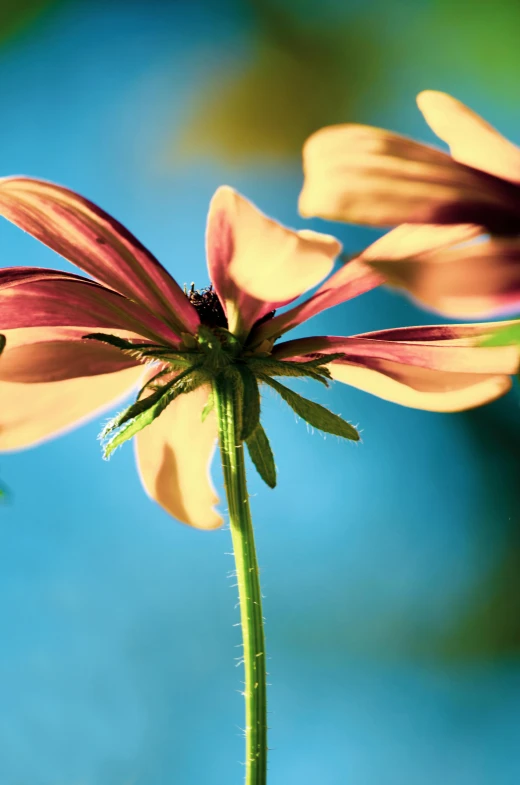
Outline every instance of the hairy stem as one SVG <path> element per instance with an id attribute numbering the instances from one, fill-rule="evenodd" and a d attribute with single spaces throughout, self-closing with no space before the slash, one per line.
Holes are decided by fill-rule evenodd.
<path id="1" fill-rule="evenodd" d="M 245 714 L 246 768 L 245 785 L 265 785 L 267 773 L 267 716 L 266 693 L 266 663 L 261 594 L 253 531 L 246 480 L 243 443 L 240 438 L 241 422 L 241 403 L 235 380 L 221 375 L 214 384 L 214 395 L 219 428 L 219 439 L 228 505 L 239 595 L 245 675 Z"/>

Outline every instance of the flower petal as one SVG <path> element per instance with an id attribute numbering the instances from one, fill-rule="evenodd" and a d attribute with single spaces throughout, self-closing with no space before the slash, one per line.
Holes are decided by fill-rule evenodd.
<path id="1" fill-rule="evenodd" d="M 17 330 L 5 330 L 6 345 L 0 360 L 0 382 L 13 382 L 30 384 L 61 381 L 74 378 L 104 375 L 140 365 L 136 360 L 125 355 L 114 347 L 92 340 L 82 340 L 82 333 L 67 336 L 61 329 L 47 329 L 42 336 L 40 328 L 29 328 Z M 144 369 L 140 366 L 141 375 Z"/>
<path id="2" fill-rule="evenodd" d="M 487 240 L 451 248 L 436 249 L 406 258 L 393 260 L 377 259 L 374 251 L 369 261 L 371 266 L 386 277 L 388 283 L 407 289 L 419 302 L 445 315 L 455 318 L 488 318 L 500 315 L 513 314 L 520 311 L 520 239 L 492 238 Z"/>
<path id="3" fill-rule="evenodd" d="M 151 339 L 173 343 L 178 342 L 178 336 L 168 327 L 144 308 L 116 292 L 87 279 L 61 272 L 36 268 L 6 268 L 0 271 L 0 325 L 3 330 L 21 327 L 74 326 L 111 330 L 116 329 L 128 331 Z"/>
<path id="4" fill-rule="evenodd" d="M 193 392 L 178 396 L 151 425 L 140 431 L 136 438 L 136 450 L 138 465 L 142 481 L 147 493 L 175 518 L 182 522 L 198 528 L 211 529 L 219 527 L 222 523 L 222 518 L 213 507 L 218 501 L 209 474 L 209 468 L 216 444 L 217 430 L 215 415 L 212 411 L 203 422 L 201 417 L 208 395 L 208 388 L 199 388 Z"/>
<path id="5" fill-rule="evenodd" d="M 516 188 L 496 178 L 457 163 L 449 155 L 396 134 L 380 129 L 356 125 L 340 125 L 322 129 L 308 139 L 303 150 L 305 180 L 298 205 L 302 216 L 318 216 L 327 219 L 379 226 L 396 225 L 404 222 L 447 224 L 471 223 L 482 224 L 497 232 L 509 232 L 518 227 L 520 205 Z"/>
<path id="6" fill-rule="evenodd" d="M 359 258 L 368 263 L 381 260 L 385 262 L 410 258 L 421 253 L 466 243 L 485 233 L 485 228 L 474 224 L 439 225 L 431 224 L 402 224 L 384 235 L 369 246 L 361 253 Z"/>
<path id="7" fill-rule="evenodd" d="M 323 336 L 296 340 L 280 344 L 273 354 L 278 358 L 300 360 L 318 353 L 329 354 L 343 352 L 345 358 L 327 364 L 333 378 L 394 402 L 411 407 L 434 411 L 458 411 L 478 406 L 504 394 L 511 386 L 510 374 L 517 373 L 520 363 L 519 351 L 514 347 L 483 347 L 478 345 L 479 339 L 490 333 L 493 324 L 402 328 L 355 336 L 348 338 Z M 501 350 L 491 353 L 490 348 Z"/>
<path id="8" fill-rule="evenodd" d="M 417 367 L 402 365 L 393 362 L 367 358 L 364 362 L 357 364 L 331 364 L 330 369 L 334 379 L 358 388 L 384 399 L 407 407 L 438 412 L 457 412 L 477 407 L 490 402 L 506 394 L 512 386 L 511 378 L 503 375 L 493 375 L 445 373 Z"/>
<path id="9" fill-rule="evenodd" d="M 279 336 L 321 312 L 329 308 L 342 303 L 367 292 L 385 282 L 384 277 L 359 259 L 354 259 L 346 264 L 326 281 L 310 298 L 303 303 L 288 310 L 263 323 L 256 328 L 252 337 L 252 343 L 257 344 L 264 340 Z"/>
<path id="10" fill-rule="evenodd" d="M 114 373 L 104 373 L 100 375 L 79 377 L 59 381 L 28 383 L 0 381 L 0 450 L 9 451 L 21 449 L 32 446 L 59 435 L 99 415 L 106 410 L 116 405 L 118 401 L 127 396 L 142 376 L 143 368 L 134 366 Z"/>
<path id="11" fill-rule="evenodd" d="M 263 214 L 251 203 L 231 188 L 224 186 L 217 190 L 211 202 L 207 228 L 207 260 L 211 279 L 226 311 L 231 331 L 247 332 L 254 322 L 274 309 L 290 302 L 318 283 L 331 272 L 335 257 L 341 252 L 341 244 L 333 237 L 306 230 L 297 232 L 286 228 Z"/>
<path id="12" fill-rule="evenodd" d="M 26 231 L 102 283 L 144 306 L 178 331 L 195 331 L 199 322 L 198 315 L 172 277 L 143 245 L 117 221 L 94 204 L 70 190 L 52 183 L 25 177 L 0 178 L 0 214 Z"/>
<path id="13" fill-rule="evenodd" d="M 508 140 L 481 117 L 455 98 L 443 92 L 428 90 L 420 93 L 417 98 L 417 103 L 427 122 L 437 136 L 448 144 L 453 158 L 461 163 L 516 183 L 520 183 L 520 148 Z"/>

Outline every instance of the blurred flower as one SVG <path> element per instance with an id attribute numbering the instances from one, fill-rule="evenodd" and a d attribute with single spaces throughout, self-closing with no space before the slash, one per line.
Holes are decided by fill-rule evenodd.
<path id="1" fill-rule="evenodd" d="M 196 527 L 213 528 L 222 522 L 213 507 L 217 500 L 207 472 L 216 439 L 216 422 L 208 399 L 214 374 L 236 369 L 248 386 L 242 435 L 261 474 L 273 486 L 273 470 L 258 465 L 269 455 L 269 445 L 259 423 L 258 381 L 273 387 L 290 406 L 315 427 L 351 439 L 359 438 L 354 428 L 334 414 L 275 381 L 274 376 L 307 376 L 325 383 L 331 377 L 404 405 L 436 411 L 456 411 L 483 404 L 506 393 L 519 364 L 515 346 L 486 347 L 478 345 L 493 325 L 404 328 L 348 337 L 312 337 L 276 344 L 281 335 L 321 311 L 380 285 L 382 278 L 358 258 L 331 276 L 307 301 L 275 316 L 272 312 L 292 302 L 330 273 L 341 246 L 333 237 L 309 231 L 293 231 L 268 218 L 230 187 L 219 187 L 211 202 L 207 230 L 207 261 L 213 288 L 183 292 L 159 262 L 120 224 L 95 205 L 63 187 L 27 178 L 6 178 L 0 181 L 0 213 L 91 275 L 95 281 L 73 274 L 42 268 L 8 268 L 0 271 L 0 323 L 7 342 L 0 363 L 0 449 L 8 450 L 27 447 L 59 433 L 98 413 L 141 383 L 137 401 L 108 425 L 109 451 L 135 434 L 140 475 L 147 492 L 175 517 Z M 143 373 L 142 363 L 152 363 Z"/>
<path id="2" fill-rule="evenodd" d="M 296 158 L 306 137 L 322 125 L 335 122 L 353 113 L 355 107 L 361 110 L 360 96 L 384 76 L 389 54 L 389 43 L 382 40 L 372 22 L 372 14 L 360 9 L 354 15 L 350 8 L 328 20 L 321 5 L 316 9 L 298 7 L 294 10 L 276 0 L 243 0 L 238 6 L 243 6 L 251 20 L 247 46 L 247 60 L 229 60 L 230 46 L 219 52 L 195 96 L 192 109 L 174 145 L 175 155 L 183 161 L 190 156 L 200 159 L 201 154 L 210 154 L 237 164 L 256 158 L 280 161 Z M 198 61 L 208 61 L 207 52 Z"/>
<path id="3" fill-rule="evenodd" d="M 450 146 L 451 155 L 390 132 L 366 126 L 347 125 L 324 128 L 309 138 L 304 148 L 305 183 L 300 198 L 300 211 L 303 215 L 379 226 L 407 223 L 388 239 L 376 243 L 363 258 L 384 275 L 389 282 L 406 288 L 421 301 L 442 313 L 457 317 L 484 317 L 518 310 L 520 306 L 520 241 L 515 235 L 520 234 L 520 149 L 502 136 L 481 118 L 454 98 L 436 91 L 425 91 L 418 96 L 418 104 L 431 128 Z M 502 236 L 489 238 L 488 233 Z"/>

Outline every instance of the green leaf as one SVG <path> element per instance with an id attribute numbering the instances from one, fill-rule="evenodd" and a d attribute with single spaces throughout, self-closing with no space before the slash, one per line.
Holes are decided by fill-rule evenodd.
<path id="1" fill-rule="evenodd" d="M 260 476 L 270 488 L 276 487 L 276 470 L 273 453 L 267 435 L 262 427 L 259 423 L 246 442 L 251 459 Z"/>
<path id="2" fill-rule="evenodd" d="M 243 365 L 238 367 L 242 378 L 243 388 L 243 401 L 242 420 L 241 439 L 246 441 L 252 435 L 259 423 L 260 419 L 260 395 L 258 385 L 255 376 L 247 366 Z"/>
<path id="3" fill-rule="evenodd" d="M 299 416 L 312 426 L 320 430 L 349 440 L 358 441 L 360 437 L 356 429 L 338 415 L 333 413 L 324 407 L 301 396 L 268 376 L 261 374 L 259 378 L 274 389 L 293 410 Z"/>
<path id="4" fill-rule="evenodd" d="M 484 338 L 480 343 L 481 346 L 495 346 L 520 345 L 520 322 L 513 324 L 498 328 L 492 333 Z"/>
<path id="5" fill-rule="evenodd" d="M 164 385 L 158 390 L 145 398 L 140 399 L 141 390 L 137 400 L 123 411 L 117 415 L 108 422 L 100 433 L 99 437 L 102 441 L 112 432 L 116 430 L 126 422 L 138 416 L 148 409 L 153 407 L 175 384 L 179 380 L 177 377 Z M 190 372 L 186 371 L 185 375 Z"/>
<path id="6" fill-rule="evenodd" d="M 103 458 L 108 459 L 114 450 L 156 419 L 173 400 L 180 395 L 189 393 L 208 381 L 208 375 L 201 369 L 190 369 L 162 387 L 154 393 L 143 400 L 139 400 L 107 424 L 100 435 L 100 440 L 105 441 Z M 113 431 L 117 431 L 111 438 L 107 438 Z"/>

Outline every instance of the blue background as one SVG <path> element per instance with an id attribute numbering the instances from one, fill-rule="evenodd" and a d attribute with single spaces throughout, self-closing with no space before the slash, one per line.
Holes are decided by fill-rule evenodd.
<path id="1" fill-rule="evenodd" d="M 280 485 L 273 493 L 253 473 L 249 476 L 264 591 L 270 683 L 270 785 L 516 785 L 520 781 L 520 537 L 518 532 L 518 391 L 481 411 L 447 416 L 404 409 L 338 384 L 330 392 L 309 385 L 298 388 L 361 426 L 363 441 L 359 446 L 310 433 L 289 409 L 266 393 L 265 426 L 275 450 Z M 434 141 L 413 104 L 416 92 L 427 86 L 450 91 L 518 139 L 511 71 L 515 63 L 507 32 L 517 18 L 512 5 L 498 4 L 494 16 L 474 13 L 466 28 L 463 5 L 449 18 L 449 6 L 418 4 L 272 3 L 290 22 L 306 24 L 307 47 L 318 22 L 336 36 L 335 69 L 319 70 L 308 92 L 293 90 L 295 60 L 285 59 L 281 19 L 263 19 L 264 3 L 108 2 L 35 4 L 34 15 L 17 19 L 13 8 L 0 6 L 6 32 L 0 51 L 0 170 L 2 174 L 29 174 L 68 184 L 123 220 L 181 283 L 207 284 L 203 229 L 211 193 L 223 182 L 242 190 L 258 206 L 287 224 L 335 231 L 348 252 L 378 236 L 370 230 L 303 222 L 295 211 L 301 180 L 299 146 L 312 126 L 343 120 L 368 122 Z M 229 531 L 196 532 L 170 519 L 142 493 L 130 445 L 118 452 L 109 463 L 101 461 L 97 421 L 32 450 L 0 457 L 0 474 L 12 493 L 0 511 L 0 781 L 3 785 L 218 785 L 242 781 L 242 676 L 235 660 L 240 644 Z M 436 320 L 393 292 L 378 290 L 317 317 L 298 334 L 344 334 Z M 0 226 L 0 263 L 73 268 L 6 222 Z M 485 77 L 474 15 L 499 53 Z M 228 99 L 234 78 L 244 79 L 254 112 L 239 117 L 243 102 Z M 362 70 L 347 70 L 353 41 L 364 57 Z M 285 116 L 277 116 L 280 85 L 288 87 L 283 110 L 295 123 L 289 133 Z"/>

